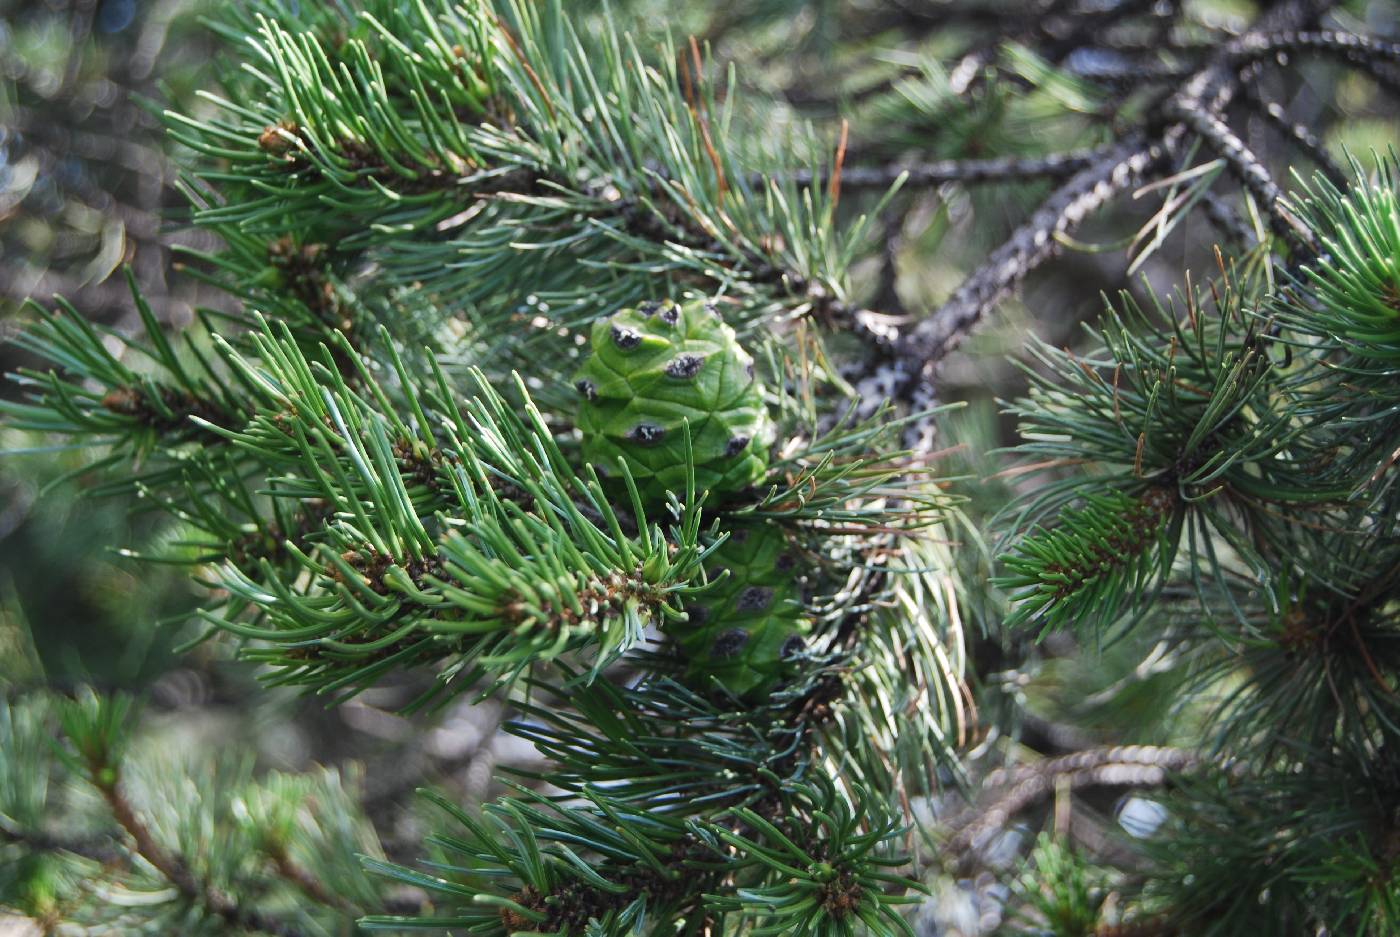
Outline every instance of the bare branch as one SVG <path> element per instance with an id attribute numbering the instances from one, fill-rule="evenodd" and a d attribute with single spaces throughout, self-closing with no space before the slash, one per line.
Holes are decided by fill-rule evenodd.
<path id="1" fill-rule="evenodd" d="M 1233 44 L 1239 61 L 1244 62 L 1292 52 L 1319 52 L 1340 57 L 1351 63 L 1372 62 L 1400 63 L 1400 43 L 1332 30 L 1305 31 L 1301 30 L 1282 30 L 1269 33 L 1255 31 Z"/>
<path id="2" fill-rule="evenodd" d="M 891 396 L 906 401 L 933 399 L 932 370 L 990 310 L 1020 284 L 1026 276 L 1057 251 L 1061 237 L 1076 229 L 1086 218 L 1154 170 L 1167 155 L 1177 152 L 1188 133 L 1195 129 L 1228 155 L 1238 174 L 1273 213 L 1279 188 L 1219 117 L 1238 93 L 1242 83 L 1241 68 L 1262 56 L 1313 43 L 1331 49 L 1339 43 L 1338 34 L 1300 31 L 1332 6 L 1336 0 L 1288 0 L 1263 14 L 1248 33 L 1224 45 L 1174 94 L 1164 98 L 1156 110 L 1157 127 L 1129 134 L 1048 196 L 1041 206 L 959 286 L 945 303 L 896 342 L 891 356 L 873 355 L 858 380 L 886 384 Z"/>
<path id="3" fill-rule="evenodd" d="M 960 855 L 984 842 L 1012 818 L 1065 785 L 1072 789 L 1097 786 L 1140 787 L 1160 786 L 1174 773 L 1198 768 L 1204 761 L 1197 753 L 1179 749 L 1150 746 L 1122 746 L 1087 750 L 1033 764 L 995 771 L 984 780 L 983 788 L 997 790 L 992 800 L 985 805 L 972 807 L 949 822 L 952 834 L 943 847 L 947 854 Z"/>
<path id="4" fill-rule="evenodd" d="M 33 852 L 51 853 L 61 852 L 83 857 L 99 863 L 109 863 L 120 855 L 104 837 L 73 838 L 54 835 L 47 832 L 13 829 L 0 822 L 0 841 L 20 845 Z"/>
<path id="5" fill-rule="evenodd" d="M 1305 153 L 1335 185 L 1344 186 L 1346 182 L 1346 175 L 1327 151 L 1322 141 L 1307 127 L 1292 120 L 1281 105 L 1266 98 L 1255 83 L 1247 83 L 1242 86 L 1241 98 L 1287 141 L 1292 143 Z"/>
<path id="6" fill-rule="evenodd" d="M 840 175 L 843 191 L 858 188 L 888 189 L 902 174 L 907 174 L 906 186 L 933 186 L 949 183 L 992 183 L 1064 178 L 1082 170 L 1103 156 L 1109 147 L 1096 147 L 1034 157 L 1005 157 L 982 159 L 949 160 L 915 163 L 896 163 L 885 166 L 845 167 Z M 824 173 L 802 168 L 785 177 L 799 185 L 806 185 L 825 180 Z"/>
<path id="7" fill-rule="evenodd" d="M 1196 100 L 1173 101 L 1168 111 L 1205 142 L 1208 147 L 1225 161 L 1233 174 L 1256 200 L 1274 232 L 1286 239 L 1297 239 L 1302 235 L 1282 213 L 1279 202 L 1284 195 L 1271 174 L 1249 147 L 1223 120 L 1206 110 Z"/>
<path id="8" fill-rule="evenodd" d="M 989 310 L 1009 294 L 1025 276 L 1057 251 L 1058 237 L 1077 228 L 1090 215 L 1115 196 L 1136 184 L 1168 151 L 1162 143 L 1134 135 L 1110 148 L 1096 163 L 1078 173 L 1057 190 L 976 269 L 938 310 L 923 320 L 900 341 L 895 354 L 905 362 L 909 378 L 917 373 L 908 363 L 919 362 L 922 368 L 944 357 Z"/>

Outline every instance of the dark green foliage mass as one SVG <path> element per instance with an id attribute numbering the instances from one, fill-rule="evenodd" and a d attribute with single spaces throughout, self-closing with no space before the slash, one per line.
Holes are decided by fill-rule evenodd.
<path id="1" fill-rule="evenodd" d="M 1400 431 L 1395 415 L 1395 289 L 1400 283 L 1400 203 L 1394 159 L 1379 159 L 1370 173 L 1359 166 L 1347 192 L 1319 178 L 1297 204 L 1319 253 L 1277 278 L 1226 270 L 1206 302 L 1187 296 L 1166 327 L 1127 334 L 1116 315 L 1084 358 L 1046 351 L 1053 374 L 1037 377 L 1030 397 L 1015 406 L 1038 437 L 1020 447 L 1027 456 L 1072 452 L 1084 466 L 1025 500 L 1023 518 L 1056 508 L 1054 522 L 1017 537 L 1001 582 L 1019 588 L 1010 622 L 1042 628 L 1148 633 L 1178 659 L 1175 668 L 1197 702 L 1210 760 L 1201 777 L 1164 799 L 1171 820 L 1140 849 L 1161 871 L 1141 886 L 1142 907 L 1192 934 L 1308 933 L 1382 934 L 1400 929 L 1400 878 L 1395 861 L 1400 805 L 1400 687 L 1400 585 L 1394 474 Z"/>
<path id="2" fill-rule="evenodd" d="M 137 667 L 145 642 L 121 638 L 119 675 L 166 671 L 142 696 L 69 685 L 47 671 L 79 622 L 40 620 L 66 604 L 0 569 L 0 932 L 213 937 L 350 937 L 370 930 L 564 937 L 987 937 L 999 927 L 1051 937 L 1400 934 L 1400 172 L 1391 156 L 1341 166 L 1355 125 L 1394 126 L 1377 104 L 1400 87 L 1400 23 L 1372 0 L 1183 3 L 566 0 L 209 0 L 210 90 L 166 102 L 187 243 L 176 272 L 216 298 L 174 309 L 146 255 L 137 254 L 114 321 L 89 317 L 89 293 L 25 307 L 13 330 L 20 360 L 0 404 L 6 456 L 135 518 L 107 581 L 154 593 L 129 607 L 135 631 L 184 643 Z M 43 49 L 133 6 L 77 1 L 43 43 L 26 13 L 18 57 L 0 21 L 0 71 L 27 86 L 0 138 L 0 218 L 34 219 L 38 174 Z M 160 241 L 164 228 L 114 202 L 72 222 L 102 236 L 101 267 L 116 263 L 126 220 Z M 39 482 L 0 486 L 0 539 L 20 530 L 75 536 L 16 498 L 42 498 Z M 198 609 L 153 595 L 167 575 L 197 589 Z M 1271 173 L 1289 163 L 1306 179 L 1291 197 Z M 161 23 L 144 20 L 135 49 L 157 46 Z"/>

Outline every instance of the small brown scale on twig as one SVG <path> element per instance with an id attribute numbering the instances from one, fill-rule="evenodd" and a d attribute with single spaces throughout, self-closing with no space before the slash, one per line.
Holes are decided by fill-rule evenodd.
<path id="1" fill-rule="evenodd" d="M 821 906 L 830 916 L 838 920 L 846 918 L 856 912 L 864 895 L 864 889 L 849 871 L 842 871 L 833 880 L 822 885 L 819 893 Z"/>
<path id="2" fill-rule="evenodd" d="M 362 584 L 381 596 L 389 596 L 393 591 L 385 578 L 390 569 L 397 565 L 418 588 L 426 592 L 433 588 L 428 578 L 446 579 L 446 571 L 437 556 L 401 561 L 367 547 L 361 550 L 346 550 L 339 557 L 358 574 Z M 370 644 L 382 637 L 383 632 L 397 626 L 404 616 L 415 611 L 427 611 L 440 618 L 448 619 L 461 616 L 460 610 L 453 608 L 427 608 L 408 596 L 398 595 L 400 603 L 397 611 L 388 621 L 381 623 L 379 633 L 348 635 L 338 639 L 347 644 Z M 392 657 L 423 641 L 425 634 L 414 632 L 374 652 L 377 657 Z M 323 649 L 314 645 L 303 645 L 285 649 L 284 654 L 290 660 L 315 661 L 322 657 Z M 323 571 L 331 581 L 346 584 L 345 576 L 338 566 L 329 563 Z M 435 655 L 425 656 L 420 652 L 420 662 L 426 662 Z"/>
<path id="3" fill-rule="evenodd" d="M 246 567 L 252 560 L 267 559 L 275 563 L 287 557 L 287 543 L 291 540 L 298 540 L 315 528 L 320 527 L 333 513 L 328 502 L 321 499 L 308 499 L 302 503 L 302 508 L 291 516 L 288 529 L 283 529 L 274 520 L 237 538 L 230 546 L 226 556 L 237 566 Z"/>
<path id="4" fill-rule="evenodd" d="M 1282 628 L 1277 638 L 1277 643 L 1290 656 L 1307 653 L 1314 649 L 1320 644 L 1326 633 L 1326 627 L 1319 627 L 1303 609 L 1294 606 L 1282 618 Z"/>
<path id="5" fill-rule="evenodd" d="M 151 399 L 148 391 L 133 387 L 116 387 L 101 398 L 101 405 L 111 413 L 133 418 L 142 424 L 163 433 L 170 433 L 182 430 L 198 432 L 189 422 L 191 417 L 198 417 L 211 423 L 219 423 L 222 415 L 220 408 L 209 402 L 200 400 L 187 392 L 165 387 L 155 389 L 166 413 Z"/>
<path id="6" fill-rule="evenodd" d="M 257 138 L 258 147 L 270 156 L 279 158 L 290 165 L 301 165 L 304 161 L 299 152 L 299 143 L 302 139 L 300 128 L 294 121 L 285 118 L 264 128 Z"/>
<path id="7" fill-rule="evenodd" d="M 392 443 L 392 450 L 408 484 L 419 484 L 436 494 L 444 489 L 443 473 L 450 470 L 450 466 L 461 461 L 455 454 L 435 446 L 430 448 L 422 442 L 401 438 Z M 528 512 L 534 507 L 535 499 L 528 491 L 511 481 L 496 475 L 488 475 L 486 481 L 498 499 L 511 502 Z"/>
<path id="8" fill-rule="evenodd" d="M 461 182 L 461 173 L 444 167 L 436 157 L 428 156 L 426 162 L 414 167 L 411 177 L 391 167 L 375 148 L 361 141 L 351 140 L 340 143 L 339 152 L 352 172 L 373 177 L 402 195 L 422 195 L 458 187 Z M 449 154 L 449 160 L 457 168 L 465 170 L 474 164 L 470 161 L 456 154 Z"/>
<path id="9" fill-rule="evenodd" d="M 645 894 L 651 907 L 665 907 L 689 896 L 698 897 L 706 888 L 695 888 L 694 874 L 706 875 L 692 863 L 713 856 L 707 847 L 689 835 L 673 842 L 664 860 L 666 872 L 647 867 L 638 869 L 600 868 L 596 870 L 605 877 L 625 887 L 625 892 L 610 893 L 576 882 L 568 883 L 547 896 L 528 884 L 510 897 L 517 905 L 547 917 L 544 922 L 537 922 L 511 908 L 502 907 L 498 914 L 507 933 L 522 930 L 534 930 L 572 935 L 583 934 L 591 919 L 603 920 L 610 912 L 621 910 Z"/>
<path id="10" fill-rule="evenodd" d="M 367 548 L 363 551 L 347 550 L 341 554 L 341 558 L 362 577 L 364 584 L 380 595 L 389 595 L 392 589 L 385 581 L 386 574 L 394 565 L 402 568 L 414 584 L 425 591 L 430 587 L 426 581 L 428 577 L 444 578 L 445 571 L 440 560 L 435 556 L 401 562 L 393 557 Z M 339 570 L 333 567 L 327 572 L 334 580 L 343 581 Z"/>
<path id="11" fill-rule="evenodd" d="M 1386 306 L 1393 311 L 1400 312 L 1400 284 L 1393 282 L 1387 282 L 1381 287 L 1382 299 Z"/>
<path id="12" fill-rule="evenodd" d="M 530 918 L 509 907 L 502 907 L 499 912 L 502 924 L 508 934 L 516 931 L 533 929 L 534 921 Z M 543 896 L 535 889 L 528 885 L 511 897 L 511 900 L 522 907 L 542 914 L 548 912 L 543 903 Z"/>
<path id="13" fill-rule="evenodd" d="M 1064 577 L 1055 594 L 1056 600 L 1061 600 L 1083 588 L 1085 582 L 1102 567 L 1122 564 L 1126 557 L 1137 556 L 1155 537 L 1165 518 L 1176 509 L 1177 497 L 1175 492 L 1164 486 L 1154 486 L 1144 493 L 1123 519 L 1128 528 L 1115 536 L 1110 536 L 1105 543 L 1091 548 L 1086 563 L 1076 563 L 1073 567 L 1057 563 L 1046 565 L 1047 573 Z"/>
<path id="14" fill-rule="evenodd" d="M 280 270 L 285 278 L 288 291 L 305 305 L 319 320 L 353 338 L 358 328 L 352 312 L 342 300 L 327 268 L 329 249 L 325 244 L 298 244 L 291 236 L 284 236 L 271 242 L 268 247 L 268 261 L 274 267 Z"/>
<path id="15" fill-rule="evenodd" d="M 440 475 L 441 467 L 444 460 L 444 453 L 437 447 L 429 448 L 421 443 L 400 438 L 392 444 L 392 450 L 407 483 L 421 485 L 430 491 L 436 493 L 443 487 Z"/>
<path id="16" fill-rule="evenodd" d="M 828 673 L 821 676 L 815 683 L 810 691 L 804 695 L 795 703 L 790 716 L 791 724 L 798 728 L 807 729 L 818 727 L 830 721 L 835 714 L 837 704 L 844 692 L 844 682 L 840 673 Z"/>
<path id="17" fill-rule="evenodd" d="M 546 921 L 538 923 L 510 908 L 502 908 L 499 915 L 508 933 L 520 930 L 559 932 L 571 935 L 582 934 L 591 919 L 602 919 L 612 910 L 625 906 L 623 899 L 631 896 L 607 893 L 573 882 L 559 888 L 549 895 L 542 895 L 530 885 L 512 897 L 516 903 L 536 913 L 546 915 Z"/>
<path id="18" fill-rule="evenodd" d="M 604 578 L 593 580 L 577 591 L 577 598 L 583 609 L 582 614 L 563 601 L 552 603 L 546 610 L 550 618 L 538 624 L 555 631 L 561 628 L 573 628 L 588 622 L 611 619 L 623 613 L 629 601 L 635 600 L 652 607 L 660 605 L 666 597 L 646 584 L 642 572 L 639 568 L 630 576 L 616 571 Z M 502 615 L 511 623 L 520 624 L 539 617 L 518 595 L 509 599 L 502 608 Z"/>

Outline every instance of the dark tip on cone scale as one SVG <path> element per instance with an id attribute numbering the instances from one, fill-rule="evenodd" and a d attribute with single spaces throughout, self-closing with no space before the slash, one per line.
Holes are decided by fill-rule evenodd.
<path id="1" fill-rule="evenodd" d="M 613 325 L 611 331 L 611 336 L 613 343 L 619 350 L 628 351 L 632 350 L 639 346 L 642 340 L 641 334 L 634 330 L 623 326 Z"/>
<path id="2" fill-rule="evenodd" d="M 627 437 L 633 441 L 644 446 L 651 446 L 660 443 L 665 435 L 665 431 L 662 427 L 648 423 L 639 423 L 631 430 Z"/>
<path id="3" fill-rule="evenodd" d="M 736 602 L 736 610 L 742 612 L 762 611 L 771 604 L 773 597 L 773 590 L 767 587 L 757 586 L 748 586 L 740 592 Z"/>
<path id="4" fill-rule="evenodd" d="M 698 355 L 690 354 L 680 354 L 671 360 L 665 368 L 665 372 L 669 377 L 677 379 L 692 379 L 698 374 L 704 362 L 704 358 Z"/>
<path id="5" fill-rule="evenodd" d="M 736 628 L 725 632 L 717 637 L 712 648 L 713 656 L 720 658 L 726 658 L 734 656 L 745 646 L 749 637 L 748 633 L 742 628 Z"/>

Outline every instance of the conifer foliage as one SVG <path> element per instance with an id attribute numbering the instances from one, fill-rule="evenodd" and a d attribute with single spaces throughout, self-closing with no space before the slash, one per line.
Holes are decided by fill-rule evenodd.
<path id="1" fill-rule="evenodd" d="M 1111 934 L 1390 933 L 1400 930 L 1400 504 L 1393 483 L 1400 442 L 1400 169 L 1391 156 L 1337 168 L 1296 132 L 1291 141 L 1323 171 L 1288 198 L 1227 122 L 1230 99 L 1282 53 L 1315 54 L 1393 81 L 1397 47 L 1325 27 L 1328 4 L 1290 0 L 1234 35 L 1172 9 L 1046 3 L 1041 26 L 1015 31 L 994 8 L 949 21 L 998 34 L 953 64 L 869 89 L 868 126 L 804 124 L 717 64 L 708 46 L 629 30 L 653 4 L 565 4 L 559 0 L 361 0 L 355 3 L 226 3 L 210 24 L 225 46 L 221 87 L 166 113 L 171 139 L 186 151 L 190 219 L 222 246 L 184 256 L 184 269 L 232 298 L 171 335 L 133 287 L 139 333 L 105 331 L 67 303 L 35 310 L 18 343 L 45 364 L 13 375 L 19 398 L 0 400 L 8 429 L 91 450 L 89 489 L 161 512 L 177 533 L 144 559 L 182 566 L 207 590 L 192 637 L 232 650 L 265 680 L 341 703 L 401 673 L 427 674 L 405 715 L 418 720 L 462 699 L 502 701 L 545 765 L 501 778 L 499 798 L 477 805 L 426 792 L 431 828 L 418 861 L 386 857 L 346 775 L 262 775 L 245 761 L 169 765 L 141 747 L 132 700 L 120 695 L 18 694 L 0 707 L 0 858 L 0 900 L 33 918 L 141 933 L 341 934 L 353 929 L 503 935 L 913 935 L 931 883 L 977 864 L 997 824 L 1083 785 L 1153 788 L 1166 818 L 1152 835 L 1088 849 L 1044 834 L 1009 880 L 1010 919 L 1064 937 Z M 1019 421 L 1022 494 L 989 519 L 978 503 L 996 479 L 953 476 L 929 446 L 941 419 L 934 365 L 1092 210 L 1148 177 L 1170 193 L 1133 245 L 1140 265 L 1198 208 L 1220 222 L 1228 243 L 1170 299 L 1125 292 L 1077 351 L 1033 344 L 1024 396 L 1006 406 Z M 1073 637 L 1092 661 L 1138 641 L 1154 647 L 1196 732 L 1189 749 L 1093 748 L 1035 762 L 1020 757 L 1013 654 L 1036 660 L 1035 641 Z M 966 184 L 1019 178 L 1061 185 L 931 314 L 864 308 L 866 274 L 911 208 L 904 183 Z M 1066 130 L 1067 152 L 847 167 L 905 153 L 905 133 L 936 122 L 967 147 L 1036 118 Z M 819 13 L 788 1 L 709 23 L 716 36 Z M 1118 71 L 1070 56 L 1124 26 Z M 95 831 L 70 839 L 48 823 L 60 802 L 79 805 Z M 870 304 L 899 304 L 892 266 Z M 1225 177 L 1256 224 L 1210 187 Z M 932 28 L 913 12 L 874 31 Z"/>

